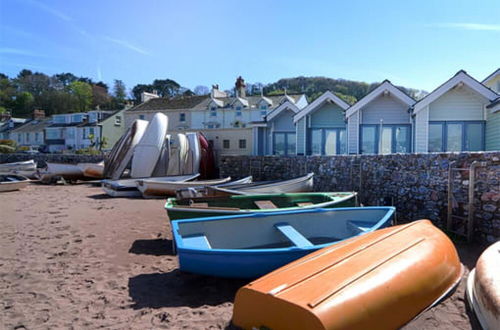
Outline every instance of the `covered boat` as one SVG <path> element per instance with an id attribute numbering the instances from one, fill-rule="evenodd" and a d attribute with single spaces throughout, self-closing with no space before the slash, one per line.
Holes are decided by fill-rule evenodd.
<path id="1" fill-rule="evenodd" d="M 141 192 L 137 188 L 137 179 L 122 179 L 118 180 L 102 180 L 102 188 L 106 194 L 112 197 L 137 197 L 141 196 Z M 198 174 L 193 174 L 189 175 L 182 175 L 176 176 L 158 177 L 157 179 L 167 180 L 170 182 L 182 182 L 186 181 L 193 180 L 199 176 Z"/>
<path id="2" fill-rule="evenodd" d="M 29 184 L 30 180 L 27 178 L 23 176 L 11 174 L 0 174 L 0 192 L 16 191 L 24 188 Z"/>
<path id="3" fill-rule="evenodd" d="M 234 325 L 246 329 L 260 328 L 275 329 L 398 329 L 426 309 L 439 301 L 459 283 L 462 275 L 462 268 L 456 249 L 448 237 L 427 220 L 423 220 L 404 225 L 387 228 L 353 238 L 310 254 L 240 288 L 236 295 L 232 321 Z"/>
<path id="4" fill-rule="evenodd" d="M 103 173 L 103 177 L 113 180 L 119 180 L 132 158 L 134 149 L 137 144 L 141 139 L 148 125 L 148 121 L 142 120 L 136 120 L 115 145 L 106 159 Z"/>
<path id="5" fill-rule="evenodd" d="M 478 260 L 475 268 L 470 273 L 467 282 L 467 297 L 470 305 L 474 311 L 483 329 L 487 330 L 500 329 L 500 240 L 486 249 L 481 255 Z"/>
<path id="6" fill-rule="evenodd" d="M 186 174 L 195 173 L 199 172 L 201 156 L 201 149 L 200 144 L 197 133 L 193 132 L 188 132 L 186 135 L 188 142 L 189 149 L 187 155 L 187 160 L 184 172 Z"/>
<path id="7" fill-rule="evenodd" d="M 46 162 L 46 168 L 38 172 L 37 175 L 38 179 L 43 183 L 49 183 L 55 181 L 60 178 L 62 178 L 69 181 L 73 181 L 86 179 L 82 171 L 78 166 L 74 164 L 58 163 L 52 163 Z"/>
<path id="8" fill-rule="evenodd" d="M 195 188 L 221 184 L 231 180 L 230 176 L 225 178 L 210 180 L 200 180 L 184 182 L 175 182 L 167 179 L 157 178 L 152 178 L 137 180 L 137 188 L 141 191 L 143 198 L 163 198 L 169 196 L 175 196 L 177 190 L 182 189 L 191 188 Z"/>
<path id="9" fill-rule="evenodd" d="M 148 125 L 142 137 L 135 147 L 133 153 L 131 168 L 131 178 L 137 178 L 150 177 L 153 172 L 162 152 L 162 148 L 164 144 L 168 126 L 168 117 L 162 113 L 156 113 L 151 121 Z"/>
<path id="10" fill-rule="evenodd" d="M 177 220 L 171 222 L 174 239 L 178 253 L 180 269 L 184 271 L 208 275 L 233 278 L 255 278 L 317 250 L 352 237 L 367 233 L 390 225 L 395 208 L 391 207 L 364 207 L 360 208 L 347 208 L 315 209 L 269 213 L 254 213 L 250 215 L 238 215 Z"/>
<path id="11" fill-rule="evenodd" d="M 158 160 L 151 176 L 154 177 L 168 176 L 168 168 L 170 160 L 170 135 L 167 134 L 164 141 L 159 159 Z"/>
<path id="12" fill-rule="evenodd" d="M 352 192 L 335 192 L 333 193 L 300 193 L 278 194 L 254 195 L 240 195 L 202 198 L 181 199 L 171 198 L 167 199 L 165 206 L 168 216 L 170 220 L 229 215 L 257 213 L 261 213 L 265 212 L 270 213 L 284 211 L 290 211 L 302 209 L 344 207 L 351 207 L 356 206 L 356 193 Z"/>
<path id="13" fill-rule="evenodd" d="M 8 173 L 14 171 L 35 171 L 37 166 L 37 163 L 33 160 L 30 160 L 26 161 L 8 163 L 4 163 L 0 164 L 0 173 Z"/>
<path id="14" fill-rule="evenodd" d="M 260 194 L 305 192 L 311 192 L 313 188 L 313 181 L 314 173 L 306 174 L 308 175 L 287 180 L 266 181 L 260 182 L 255 182 L 247 184 L 242 184 L 237 186 L 225 187 L 214 187 L 210 189 L 208 195 L 213 196 L 241 195 Z"/>

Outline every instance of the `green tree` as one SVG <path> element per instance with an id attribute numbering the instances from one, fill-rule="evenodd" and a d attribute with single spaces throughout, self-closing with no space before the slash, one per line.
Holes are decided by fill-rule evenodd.
<path id="1" fill-rule="evenodd" d="M 32 94 L 28 92 L 22 92 L 17 95 L 16 96 L 14 103 L 14 108 L 12 114 L 13 116 L 26 117 L 30 115 L 33 109 L 34 103 L 34 98 Z"/>
<path id="2" fill-rule="evenodd" d="M 75 102 L 76 112 L 84 112 L 90 109 L 90 107 L 92 104 L 92 87 L 87 83 L 79 81 L 73 81 L 68 87 L 68 92 L 72 95 Z"/>

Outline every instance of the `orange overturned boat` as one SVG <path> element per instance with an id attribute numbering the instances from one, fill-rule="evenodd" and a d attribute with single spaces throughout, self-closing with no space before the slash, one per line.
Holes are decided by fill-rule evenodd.
<path id="1" fill-rule="evenodd" d="M 470 272 L 467 283 L 467 297 L 470 305 L 474 311 L 483 329 L 500 329 L 500 240 L 486 249 L 479 258 L 475 268 Z"/>
<path id="2" fill-rule="evenodd" d="M 456 249 L 448 237 L 427 220 L 420 220 L 409 224 L 391 227 L 353 238 L 310 254 L 268 274 L 239 289 L 236 296 L 233 314 L 233 324 L 246 329 L 258 328 L 283 329 L 395 329 L 401 327 L 419 314 L 445 297 L 458 283 L 462 275 L 462 267 Z"/>

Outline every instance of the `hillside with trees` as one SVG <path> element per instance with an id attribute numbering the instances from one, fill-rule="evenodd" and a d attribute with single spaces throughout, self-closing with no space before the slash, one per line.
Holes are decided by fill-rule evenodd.
<path id="1" fill-rule="evenodd" d="M 29 117 L 34 109 L 44 109 L 47 116 L 60 113 L 83 112 L 93 109 L 121 109 L 128 103 L 140 104 L 142 92 L 156 92 L 161 97 L 173 98 L 194 95 L 207 95 L 210 91 L 208 87 L 201 85 L 196 86 L 192 91 L 171 79 L 155 79 L 151 84 L 136 84 L 128 94 L 125 84 L 120 80 L 115 80 L 111 89 L 103 81 L 96 82 L 89 78 L 76 76 L 71 73 L 63 73 L 50 76 L 45 74 L 24 69 L 16 77 L 11 78 L 4 74 L 0 73 L 0 113 L 8 111 L 15 117 Z M 374 89 L 379 83 L 369 83 L 322 77 L 302 77 L 286 78 L 270 84 L 246 83 L 247 95 L 260 95 L 262 91 L 267 95 L 280 95 L 286 92 L 290 94 L 305 93 L 310 103 L 328 89 L 349 103 L 353 104 Z M 426 93 L 416 89 L 399 86 L 404 92 L 417 99 Z M 234 88 L 225 91 L 234 96 Z"/>

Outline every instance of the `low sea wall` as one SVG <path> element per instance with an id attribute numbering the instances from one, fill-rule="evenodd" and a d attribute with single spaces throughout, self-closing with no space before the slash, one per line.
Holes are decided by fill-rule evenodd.
<path id="1" fill-rule="evenodd" d="M 38 163 L 38 167 L 45 167 L 46 162 L 74 164 L 81 163 L 96 163 L 102 161 L 104 157 L 101 155 L 92 155 L 70 154 L 53 154 L 39 153 L 35 154 L 19 153 L 13 153 L 9 154 L 0 154 L 0 164 L 3 163 L 25 161 L 33 159 Z"/>
<path id="2" fill-rule="evenodd" d="M 448 204 L 448 187 L 451 180 L 452 198 L 452 214 L 467 218 L 469 210 L 469 185 L 471 181 L 469 169 L 472 163 L 476 162 L 473 209 L 474 230 L 473 239 L 484 242 L 493 242 L 500 239 L 500 152 L 454 153 L 367 155 L 323 156 L 221 156 L 219 164 L 221 177 L 230 176 L 237 179 L 251 174 L 255 181 L 293 178 L 311 172 L 315 172 L 314 191 L 358 191 L 360 202 L 366 205 L 394 205 L 397 209 L 397 222 L 406 222 L 417 219 L 428 219 L 444 230 L 447 226 Z M 453 217 L 453 230 L 466 234 L 466 221 Z M 449 171 L 450 166 L 456 170 Z"/>

